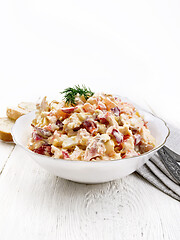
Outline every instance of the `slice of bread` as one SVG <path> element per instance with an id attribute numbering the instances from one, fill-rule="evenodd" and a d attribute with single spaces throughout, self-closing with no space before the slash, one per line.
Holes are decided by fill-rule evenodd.
<path id="1" fill-rule="evenodd" d="M 27 102 L 23 102 L 19 103 L 17 107 L 8 107 L 6 113 L 6 114 L 10 119 L 15 120 L 16 120 L 23 115 L 27 114 L 29 112 L 33 111 L 36 107 L 35 103 Z"/>
<path id="2" fill-rule="evenodd" d="M 30 112 L 36 109 L 36 104 L 32 102 L 22 102 L 18 104 L 18 107 L 29 112 Z"/>
<path id="3" fill-rule="evenodd" d="M 13 120 L 16 120 L 23 115 L 29 113 L 23 109 L 22 109 L 18 107 L 8 107 L 6 113 L 6 114 L 8 117 L 9 118 Z"/>
<path id="4" fill-rule="evenodd" d="M 2 117 L 4 118 L 0 118 L 0 139 L 4 141 L 13 141 L 11 133 L 11 129 L 14 124 L 15 121 L 12 120 L 6 117 Z"/>

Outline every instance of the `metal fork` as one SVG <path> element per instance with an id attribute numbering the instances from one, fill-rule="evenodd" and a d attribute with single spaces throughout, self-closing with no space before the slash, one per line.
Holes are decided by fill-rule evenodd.
<path id="1" fill-rule="evenodd" d="M 167 170 L 174 179 L 180 184 L 180 165 L 176 162 L 180 162 L 180 155 L 177 154 L 168 148 L 168 147 L 165 146 L 158 150 L 158 154 Z"/>

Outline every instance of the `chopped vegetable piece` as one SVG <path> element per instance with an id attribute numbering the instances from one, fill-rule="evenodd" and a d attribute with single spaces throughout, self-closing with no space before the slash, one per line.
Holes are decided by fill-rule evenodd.
<path id="1" fill-rule="evenodd" d="M 116 129 L 113 129 L 112 132 L 112 134 L 115 138 L 118 144 L 119 144 L 123 141 L 123 137 L 121 133 Z"/>
<path id="2" fill-rule="evenodd" d="M 61 109 L 64 113 L 68 113 L 69 114 L 74 112 L 74 110 L 78 107 L 70 107 L 68 108 L 61 108 Z"/>
<path id="3" fill-rule="evenodd" d="M 97 128 L 97 126 L 95 122 L 91 120 L 86 120 L 82 123 L 82 127 L 84 127 L 88 132 L 93 133 Z"/>
<path id="4" fill-rule="evenodd" d="M 111 110 L 114 114 L 116 116 L 120 116 L 120 109 L 117 107 L 112 108 Z"/>
<path id="5" fill-rule="evenodd" d="M 63 125 L 65 124 L 61 123 L 63 122 L 58 119 L 56 122 L 56 124 L 59 128 L 59 130 L 62 130 L 63 129 Z"/>

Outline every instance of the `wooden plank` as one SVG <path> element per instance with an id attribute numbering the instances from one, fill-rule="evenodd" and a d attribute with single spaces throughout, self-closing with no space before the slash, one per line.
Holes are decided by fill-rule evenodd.
<path id="1" fill-rule="evenodd" d="M 179 202 L 164 194 L 139 177 L 135 173 L 123 179 L 103 184 L 93 185 L 80 184 L 58 178 L 49 174 L 35 163 L 29 157 L 25 155 L 23 150 L 18 147 L 16 147 L 9 159 L 4 170 L 1 175 L 0 184 L 0 231 L 1 239 L 31 239 L 35 240 L 46 239 L 140 239 L 172 239 L 176 240 L 179 236 L 179 230 L 178 221 L 180 214 L 180 209 Z"/>
<path id="2" fill-rule="evenodd" d="M 3 170 L 8 159 L 8 158 L 12 152 L 15 146 L 13 143 L 6 143 L 0 140 L 0 175 Z"/>

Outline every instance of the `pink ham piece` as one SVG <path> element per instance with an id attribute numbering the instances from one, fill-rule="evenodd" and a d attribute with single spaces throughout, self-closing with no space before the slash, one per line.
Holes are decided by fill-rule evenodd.
<path id="1" fill-rule="evenodd" d="M 95 141 L 91 143 L 90 143 L 86 149 L 85 153 L 85 157 L 83 158 L 87 161 L 90 161 L 91 159 L 96 157 L 101 155 L 98 153 L 98 145 L 96 141 Z"/>
<path id="2" fill-rule="evenodd" d="M 52 156 L 51 149 L 51 145 L 47 144 L 46 144 L 42 145 L 42 146 L 38 148 L 33 150 L 34 152 L 39 154 L 44 155 Z"/>
<path id="3" fill-rule="evenodd" d="M 76 108 L 77 110 L 77 105 L 76 107 L 62 108 L 61 109 L 63 112 L 68 114 L 73 113 Z"/>
<path id="4" fill-rule="evenodd" d="M 126 134 L 128 135 L 124 135 L 123 137 L 123 141 L 127 141 L 125 140 L 129 139 L 130 135 Z"/>
<path id="5" fill-rule="evenodd" d="M 96 116 L 95 120 L 98 121 L 103 124 L 108 125 L 109 123 L 109 121 L 107 119 L 107 114 L 100 114 Z"/>
<path id="6" fill-rule="evenodd" d="M 99 139 L 95 139 L 95 140 L 88 144 L 88 145 L 85 152 L 84 159 L 87 161 L 89 161 L 96 157 L 101 156 L 103 155 L 106 150 L 105 146 L 104 145 L 100 140 L 101 139 L 97 140 Z"/>
<path id="7" fill-rule="evenodd" d="M 70 158 L 69 154 L 66 150 L 62 150 L 62 153 L 63 159 L 67 159 Z"/>
<path id="8" fill-rule="evenodd" d="M 39 135 L 35 132 L 34 133 L 33 131 L 32 136 L 35 141 L 41 140 L 45 139 L 43 137 Z"/>
<path id="9" fill-rule="evenodd" d="M 107 125 L 109 124 L 108 119 L 107 121 L 106 117 L 99 117 L 100 124 L 101 123 Z"/>
<path id="10" fill-rule="evenodd" d="M 46 138 L 50 137 L 53 133 L 51 131 L 38 127 L 37 127 L 32 124 L 31 124 L 33 127 L 37 132 L 37 134 L 44 138 Z"/>
<path id="11" fill-rule="evenodd" d="M 117 129 L 113 129 L 112 132 L 112 134 L 115 138 L 117 143 L 120 144 L 123 140 L 123 136 Z"/>

